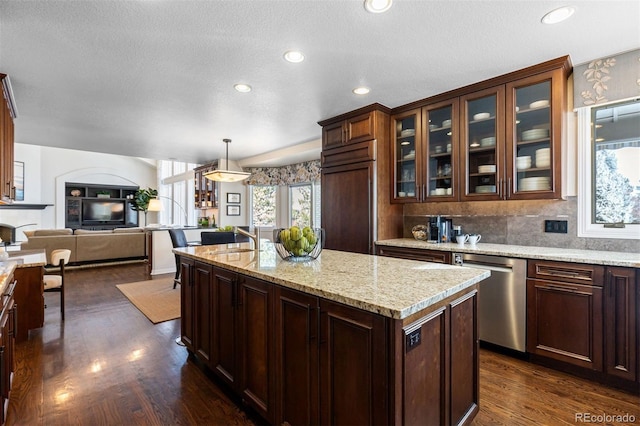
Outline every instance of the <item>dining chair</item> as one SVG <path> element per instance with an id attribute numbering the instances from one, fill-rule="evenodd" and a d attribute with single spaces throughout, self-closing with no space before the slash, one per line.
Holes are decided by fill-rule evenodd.
<path id="1" fill-rule="evenodd" d="M 236 243 L 236 234 L 233 232 L 225 232 L 216 231 L 212 232 L 201 232 L 201 245 L 210 245 L 221 244 Z"/>
<path id="2" fill-rule="evenodd" d="M 168 231 L 170 236 L 173 248 L 187 247 L 188 243 L 184 231 L 180 229 L 171 229 Z M 174 283 L 173 288 L 175 289 L 177 285 L 181 283 L 181 278 L 180 257 L 175 253 L 175 258 L 176 270 L 174 278 Z"/>
<path id="3" fill-rule="evenodd" d="M 64 287 L 65 265 L 68 264 L 71 254 L 71 250 L 67 249 L 56 249 L 51 252 L 50 264 L 59 267 L 59 274 L 47 274 L 43 276 L 44 292 L 60 292 L 60 302 L 61 318 L 64 322 L 65 316 Z"/>

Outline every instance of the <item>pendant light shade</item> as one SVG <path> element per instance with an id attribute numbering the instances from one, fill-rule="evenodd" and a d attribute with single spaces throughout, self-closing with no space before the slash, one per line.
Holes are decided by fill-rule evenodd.
<path id="1" fill-rule="evenodd" d="M 239 171 L 234 171 L 228 170 L 228 146 L 232 139 L 223 139 L 223 141 L 226 145 L 226 170 L 222 170 L 220 169 L 211 171 L 204 174 L 206 178 L 214 181 L 225 182 L 236 182 L 241 181 L 249 177 L 251 173 Z"/>

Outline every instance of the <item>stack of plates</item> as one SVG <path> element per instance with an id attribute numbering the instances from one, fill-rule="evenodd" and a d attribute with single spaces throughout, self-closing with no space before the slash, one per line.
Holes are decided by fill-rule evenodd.
<path id="1" fill-rule="evenodd" d="M 478 168 L 478 172 L 481 173 L 495 173 L 496 169 L 496 166 L 494 165 L 479 165 Z"/>
<path id="2" fill-rule="evenodd" d="M 486 137 L 481 139 L 480 142 L 480 146 L 482 147 L 486 147 L 495 145 L 496 140 L 497 139 L 493 136 L 489 137 Z"/>
<path id="3" fill-rule="evenodd" d="M 544 107 L 549 106 L 549 100 L 539 100 L 530 104 L 529 107 L 532 109 Z"/>
<path id="4" fill-rule="evenodd" d="M 531 156 L 519 156 L 517 157 L 516 158 L 516 168 L 519 170 L 523 170 L 531 168 L 532 162 L 532 160 Z"/>
<path id="5" fill-rule="evenodd" d="M 541 168 L 549 167 L 550 165 L 550 148 L 543 148 L 535 151 L 535 161 L 536 167 Z"/>
<path id="6" fill-rule="evenodd" d="M 405 129 L 401 131 L 401 137 L 415 136 L 415 129 Z"/>
<path id="7" fill-rule="evenodd" d="M 475 192 L 478 193 L 495 193 L 496 191 L 496 186 L 494 185 L 480 185 L 475 187 Z"/>
<path id="8" fill-rule="evenodd" d="M 442 123 L 442 127 L 444 128 L 445 127 L 450 127 L 451 125 L 451 121 L 449 118 L 448 120 L 444 120 Z"/>
<path id="9" fill-rule="evenodd" d="M 518 186 L 518 191 L 550 190 L 550 182 L 549 177 L 530 177 L 526 178 L 519 179 Z"/>
<path id="10" fill-rule="evenodd" d="M 481 112 L 483 113 L 478 113 L 473 116 L 473 119 L 474 121 L 486 119 L 490 117 L 490 113 L 486 112 Z"/>
<path id="11" fill-rule="evenodd" d="M 535 128 L 533 129 L 527 130 L 522 132 L 522 139 L 526 141 L 527 140 L 533 140 L 538 139 L 545 138 L 549 136 L 549 131 L 548 129 L 540 128 Z"/>

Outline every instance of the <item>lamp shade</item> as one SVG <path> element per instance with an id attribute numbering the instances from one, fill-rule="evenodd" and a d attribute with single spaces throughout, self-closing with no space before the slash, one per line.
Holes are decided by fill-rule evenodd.
<path id="1" fill-rule="evenodd" d="M 203 174 L 206 178 L 214 181 L 227 182 L 237 182 L 245 179 L 249 177 L 251 173 L 245 172 L 225 170 L 214 170 Z"/>
<path id="2" fill-rule="evenodd" d="M 160 200 L 156 198 L 149 200 L 148 209 L 146 210 L 151 211 L 162 211 L 162 204 Z"/>
<path id="3" fill-rule="evenodd" d="M 214 181 L 225 182 L 237 182 L 245 179 L 249 177 L 250 173 L 246 172 L 227 170 L 214 170 L 203 174 L 206 178 Z M 228 146 L 232 139 L 223 139 L 223 141 L 226 145 L 226 166 L 228 170 Z"/>

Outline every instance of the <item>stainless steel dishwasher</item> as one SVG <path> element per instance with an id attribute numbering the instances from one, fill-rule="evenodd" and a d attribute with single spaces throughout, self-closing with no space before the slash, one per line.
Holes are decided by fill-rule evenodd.
<path id="1" fill-rule="evenodd" d="M 452 259 L 454 264 L 491 271 L 491 276 L 479 283 L 478 310 L 479 340 L 525 353 L 526 339 L 526 260 L 467 253 L 454 253 Z"/>

